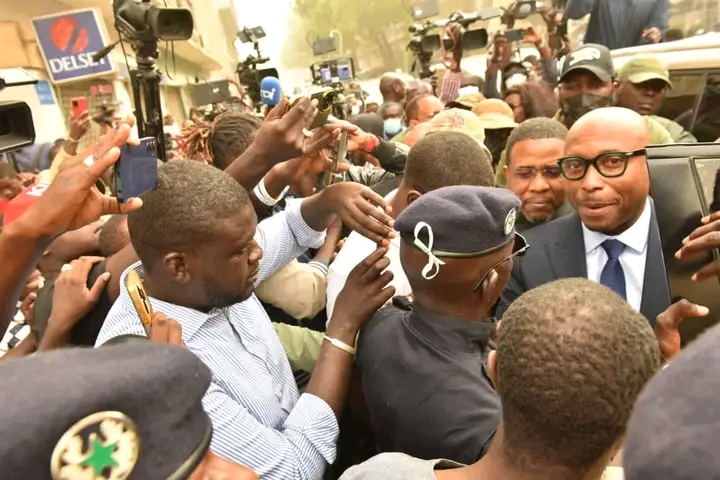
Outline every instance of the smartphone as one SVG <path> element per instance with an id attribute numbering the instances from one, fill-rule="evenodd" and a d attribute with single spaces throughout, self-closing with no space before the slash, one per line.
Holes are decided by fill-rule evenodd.
<path id="1" fill-rule="evenodd" d="M 121 203 L 126 203 L 129 199 L 137 197 L 143 193 L 157 186 L 158 176 L 158 163 L 156 142 L 155 138 L 149 137 L 140 140 L 140 144 L 136 146 L 125 145 L 121 150 L 120 158 L 115 166 L 114 172 L 115 192 L 118 199 Z"/>
<path id="2" fill-rule="evenodd" d="M 70 100 L 71 112 L 72 118 L 76 118 L 80 115 L 88 110 L 88 102 L 86 97 L 71 97 Z"/>
<path id="3" fill-rule="evenodd" d="M 130 296 L 135 309 L 147 334 L 149 335 L 152 325 L 152 320 L 153 310 L 149 298 L 143 286 L 141 279 L 135 269 L 130 269 L 127 274 L 125 286 Z"/>
<path id="4" fill-rule="evenodd" d="M 514 42 L 521 41 L 525 39 L 525 29 L 511 29 L 505 31 L 504 35 L 505 39 L 509 42 Z"/>
<path id="5" fill-rule="evenodd" d="M 654 200 L 656 218 L 663 249 L 663 253 L 670 299 L 674 301 L 683 298 L 709 308 L 711 313 L 706 317 L 689 319 L 681 324 L 680 329 L 683 346 L 698 337 L 704 330 L 720 322 L 720 282 L 713 280 L 694 282 L 689 278 L 699 269 L 710 262 L 720 258 L 720 252 L 715 250 L 679 260 L 674 257 L 674 253 L 681 248 L 683 239 L 701 224 L 700 219 L 715 209 L 718 199 L 713 198 L 720 165 L 720 145 L 695 144 L 685 146 L 677 145 L 655 146 L 648 147 L 648 162 L 651 184 L 651 195 Z M 712 150 L 718 151 L 716 156 Z"/>
<path id="6" fill-rule="evenodd" d="M 311 130 L 318 128 L 326 124 L 331 113 L 332 109 L 337 93 L 333 88 L 322 88 L 310 94 L 310 98 L 318 100 L 318 113 L 311 125 L 307 128 Z M 291 98 L 289 103 L 291 109 L 299 100 L 303 96 L 308 96 L 306 95 L 298 95 Z"/>

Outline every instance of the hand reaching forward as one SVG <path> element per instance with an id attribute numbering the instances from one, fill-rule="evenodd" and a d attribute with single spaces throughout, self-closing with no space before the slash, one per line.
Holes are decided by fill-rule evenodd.
<path id="1" fill-rule="evenodd" d="M 356 332 L 371 318 L 373 314 L 390 300 L 395 295 L 395 287 L 387 286 L 393 277 L 392 272 L 386 270 L 389 264 L 389 259 L 385 256 L 388 248 L 382 247 L 377 249 L 351 271 L 343 288 L 338 296 L 332 316 L 329 323 L 328 329 L 335 328 Z"/>
<path id="2" fill-rule="evenodd" d="M 94 145 L 87 148 L 82 152 L 64 163 L 58 174 L 50 184 L 35 184 L 38 198 L 21 218 L 29 232 L 33 232 L 40 238 L 53 238 L 69 230 L 75 230 L 96 220 L 101 216 L 110 214 L 127 213 L 140 207 L 142 203 L 140 199 L 133 199 L 122 205 L 116 198 L 102 195 L 94 185 L 105 171 L 116 163 L 120 155 L 120 147 L 128 143 L 134 118 L 130 117 L 121 123 L 117 130 L 111 129 Z"/>

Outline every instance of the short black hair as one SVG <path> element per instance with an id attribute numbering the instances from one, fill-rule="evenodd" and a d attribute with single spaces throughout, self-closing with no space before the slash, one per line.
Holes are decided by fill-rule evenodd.
<path id="1" fill-rule="evenodd" d="M 567 127 L 560 122 L 551 118 L 543 117 L 539 117 L 526 120 L 521 123 L 513 130 L 508 139 L 506 145 L 506 163 L 510 165 L 512 149 L 517 142 L 528 140 L 553 139 L 559 139 L 564 141 L 568 131 Z"/>
<path id="2" fill-rule="evenodd" d="M 561 466 L 580 472 L 592 466 L 616 444 L 624 434 L 634 403 L 644 386 L 660 367 L 660 353 L 656 338 L 646 318 L 634 310 L 619 296 L 608 288 L 583 278 L 569 278 L 555 281 L 528 291 L 518 298 L 504 314 L 500 328 L 497 355 L 497 381 L 503 409 L 503 445 L 510 460 L 524 463 L 517 468 L 529 468 L 532 464 Z"/>
<path id="3" fill-rule="evenodd" d="M 418 119 L 419 113 L 419 102 L 425 98 L 432 97 L 433 95 L 429 93 L 423 93 L 415 96 L 406 104 L 404 114 L 406 121 L 414 120 Z"/>
<path id="4" fill-rule="evenodd" d="M 379 114 L 381 118 L 383 118 L 386 111 L 391 108 L 397 108 L 402 114 L 403 112 L 403 108 L 401 104 L 396 102 L 384 102 L 380 107 L 378 113 Z"/>
<path id="5" fill-rule="evenodd" d="M 409 187 L 419 189 L 424 193 L 443 187 L 461 185 L 484 186 L 493 186 L 493 172 L 491 159 L 487 150 L 471 137 L 461 132 L 440 131 L 430 133 L 413 145 L 408 154 L 404 172 L 404 181 Z"/>
<path id="6" fill-rule="evenodd" d="M 200 247 L 208 242 L 213 236 L 219 221 L 229 218 L 239 213 L 249 202 L 248 193 L 242 186 L 224 172 L 204 163 L 190 160 L 174 160 L 163 165 L 158 171 L 158 186 L 141 195 L 143 207 L 128 214 L 128 226 L 131 242 L 145 269 L 150 269 L 158 259 L 171 252 L 186 252 Z"/>
<path id="7" fill-rule="evenodd" d="M 130 241 L 127 225 L 127 215 L 119 214 L 117 215 L 112 215 L 102 227 L 99 234 L 99 249 L 102 256 L 107 258 L 123 249 Z"/>

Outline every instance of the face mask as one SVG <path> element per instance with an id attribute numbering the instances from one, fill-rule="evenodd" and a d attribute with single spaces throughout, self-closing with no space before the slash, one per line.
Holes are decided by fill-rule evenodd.
<path id="1" fill-rule="evenodd" d="M 506 89 L 510 89 L 517 86 L 521 85 L 527 81 L 527 75 L 520 73 L 515 73 L 506 79 L 505 84 Z"/>
<path id="2" fill-rule="evenodd" d="M 360 106 L 358 105 L 353 105 L 351 108 L 351 115 L 353 115 L 354 116 L 359 114 L 360 112 Z"/>
<path id="3" fill-rule="evenodd" d="M 398 134 L 402 129 L 402 120 L 399 118 L 389 118 L 384 121 L 384 131 L 386 135 L 390 138 Z"/>
<path id="4" fill-rule="evenodd" d="M 612 106 L 612 98 L 609 96 L 605 96 L 594 94 L 579 94 L 568 98 L 561 102 L 561 108 L 565 125 L 569 128 L 581 117 L 585 114 L 595 109 Z"/>

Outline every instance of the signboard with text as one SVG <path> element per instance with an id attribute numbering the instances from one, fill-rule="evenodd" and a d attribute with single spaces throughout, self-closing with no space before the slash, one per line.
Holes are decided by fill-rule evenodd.
<path id="1" fill-rule="evenodd" d="M 99 76 L 113 73 L 115 69 L 109 56 L 95 61 L 91 57 L 108 43 L 105 34 L 104 25 L 100 16 L 96 10 L 90 9 L 59 13 L 32 19 L 32 23 L 39 46 L 52 82 L 56 84 Z"/>

